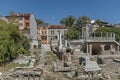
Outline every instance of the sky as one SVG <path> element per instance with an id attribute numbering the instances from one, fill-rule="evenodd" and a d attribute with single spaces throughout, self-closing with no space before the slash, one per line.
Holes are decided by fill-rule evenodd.
<path id="1" fill-rule="evenodd" d="M 33 13 L 35 17 L 42 20 L 47 23 L 54 24 L 59 24 L 60 20 L 64 17 L 72 15 L 73 16 L 77 18 L 80 16 L 87 16 L 91 19 L 94 20 L 99 19 L 103 21 L 110 22 L 108 23 L 115 24 L 120 23 L 120 0 L 0 0 L 0 15 L 3 16 L 9 15 L 10 11 L 14 11 L 16 13 Z"/>

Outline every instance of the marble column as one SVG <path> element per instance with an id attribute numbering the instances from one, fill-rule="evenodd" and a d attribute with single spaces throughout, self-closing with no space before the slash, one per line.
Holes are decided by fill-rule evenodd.
<path id="1" fill-rule="evenodd" d="M 117 53 L 119 53 L 119 50 L 120 48 L 118 44 L 117 49 Z"/>
<path id="2" fill-rule="evenodd" d="M 113 40 L 115 40 L 115 33 L 113 33 Z"/>
<path id="3" fill-rule="evenodd" d="M 87 42 L 87 55 L 89 55 L 89 47 Z"/>
<path id="4" fill-rule="evenodd" d="M 59 30 L 57 35 L 58 47 L 59 45 L 59 41 L 60 37 L 59 39 L 60 35 L 59 37 Z"/>
<path id="5" fill-rule="evenodd" d="M 113 45 L 111 43 L 110 48 L 112 52 L 113 49 Z"/>
<path id="6" fill-rule="evenodd" d="M 60 50 L 62 47 L 62 36 L 61 31 L 58 31 L 58 44 Z"/>
<path id="7" fill-rule="evenodd" d="M 92 55 L 92 44 L 90 44 L 89 47 L 90 55 Z"/>
<path id="8" fill-rule="evenodd" d="M 106 51 L 104 50 L 105 44 L 101 44 L 100 47 L 101 45 L 102 51 Z"/>
<path id="9" fill-rule="evenodd" d="M 110 37 L 113 38 L 113 34 L 112 36 L 113 33 L 110 33 Z"/>
<path id="10" fill-rule="evenodd" d="M 60 50 L 62 47 L 62 35 L 60 30 L 59 42 L 60 45 L 59 46 Z"/>
<path id="11" fill-rule="evenodd" d="M 110 46 L 111 52 L 115 52 L 115 49 L 112 44 Z"/>
<path id="12" fill-rule="evenodd" d="M 67 40 L 65 40 L 65 47 L 67 47 Z"/>

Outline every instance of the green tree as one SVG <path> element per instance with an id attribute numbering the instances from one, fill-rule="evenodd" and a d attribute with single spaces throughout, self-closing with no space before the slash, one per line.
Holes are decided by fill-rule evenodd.
<path id="1" fill-rule="evenodd" d="M 77 20 L 76 24 L 79 28 L 80 25 L 80 27 L 84 27 L 87 23 L 90 23 L 90 18 L 86 16 L 80 16 Z"/>
<path id="2" fill-rule="evenodd" d="M 10 11 L 8 18 L 9 23 L 12 24 L 18 25 L 19 23 L 18 24 L 19 21 L 17 17 L 17 16 L 14 11 Z"/>
<path id="3" fill-rule="evenodd" d="M 62 24 L 68 27 L 68 30 L 65 34 L 65 39 L 71 40 L 76 39 L 80 38 L 79 37 L 79 31 L 76 25 L 74 24 L 76 24 L 76 20 L 75 17 L 71 16 L 68 16 L 64 18 L 59 22 Z"/>
<path id="4" fill-rule="evenodd" d="M 79 37 L 79 32 L 76 27 L 75 25 L 71 27 L 70 26 L 68 30 L 65 34 L 65 39 L 71 40 L 76 39 L 80 38 Z"/>
<path id="5" fill-rule="evenodd" d="M 94 22 L 100 26 L 102 26 L 101 21 L 98 19 Z"/>
<path id="6" fill-rule="evenodd" d="M 4 62 L 4 64 L 8 62 L 13 60 L 14 59 L 20 54 L 29 54 L 29 48 L 30 46 L 29 41 L 22 33 L 21 34 L 17 28 L 17 26 L 12 24 L 8 24 L 4 21 L 0 20 L 0 64 L 1 66 Z"/>
<path id="7" fill-rule="evenodd" d="M 59 22 L 62 24 L 69 27 L 73 26 L 75 22 L 75 17 L 72 16 L 68 16 L 64 18 Z"/>
<path id="8" fill-rule="evenodd" d="M 39 19 L 36 19 L 37 24 L 41 24 L 45 22 L 44 21 Z"/>

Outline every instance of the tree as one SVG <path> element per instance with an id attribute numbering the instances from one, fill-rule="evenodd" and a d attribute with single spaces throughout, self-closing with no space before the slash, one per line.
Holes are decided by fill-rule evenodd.
<path id="1" fill-rule="evenodd" d="M 37 24 L 41 24 L 45 22 L 44 21 L 39 19 L 36 19 Z"/>
<path id="2" fill-rule="evenodd" d="M 62 19 L 60 22 L 62 24 L 69 27 L 73 26 L 75 22 L 75 17 L 71 16 L 67 16 L 67 17 Z"/>
<path id="3" fill-rule="evenodd" d="M 94 22 L 100 26 L 102 26 L 101 21 L 98 19 Z"/>
<path id="4" fill-rule="evenodd" d="M 14 11 L 10 11 L 8 18 L 9 23 L 11 24 L 18 25 L 19 24 L 19 20 L 18 20 L 17 16 Z"/>
<path id="5" fill-rule="evenodd" d="M 0 20 L 0 64 L 1 66 L 4 62 L 4 64 L 8 62 L 13 60 L 14 59 L 20 54 L 29 54 L 29 49 L 30 45 L 29 43 L 29 39 L 27 39 L 22 33 L 21 34 L 17 28 L 17 26 L 12 24 L 8 24 L 4 21 Z"/>
<path id="6" fill-rule="evenodd" d="M 75 24 L 76 20 L 75 17 L 71 16 L 68 16 L 64 18 L 59 22 L 62 24 L 68 27 L 68 30 L 65 34 L 65 39 L 71 40 L 76 39 L 80 38 L 79 37 L 79 32 L 76 25 Z"/>
<path id="7" fill-rule="evenodd" d="M 80 30 L 82 30 L 81 26 L 82 27 L 86 26 L 87 23 L 90 23 L 90 18 L 86 16 L 82 16 L 77 19 L 74 19 L 76 18 L 72 16 L 68 16 L 64 18 L 60 21 L 60 23 L 66 25 L 64 26 L 68 26 L 68 30 L 66 34 L 65 35 L 66 39 L 70 39 L 70 40 L 74 39 L 78 39 L 80 36 L 80 32 L 83 32 Z"/>
<path id="8" fill-rule="evenodd" d="M 77 20 L 76 24 L 79 28 L 79 26 L 83 27 L 86 26 L 87 23 L 90 23 L 90 18 L 86 16 L 80 16 Z"/>
<path id="9" fill-rule="evenodd" d="M 76 28 L 76 26 L 72 26 L 71 28 L 70 26 L 68 30 L 66 34 L 65 32 L 65 39 L 71 40 L 76 39 L 80 38 L 79 37 L 79 32 Z"/>

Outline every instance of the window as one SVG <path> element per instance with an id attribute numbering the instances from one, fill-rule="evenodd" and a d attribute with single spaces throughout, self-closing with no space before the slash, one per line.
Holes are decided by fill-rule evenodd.
<path id="1" fill-rule="evenodd" d="M 42 41 L 43 40 L 47 40 L 47 36 L 41 36 Z"/>
<path id="2" fill-rule="evenodd" d="M 53 40 L 52 36 L 51 39 L 52 40 Z"/>
<path id="3" fill-rule="evenodd" d="M 25 20 L 29 20 L 30 18 L 29 17 L 25 17 Z"/>
<path id="4" fill-rule="evenodd" d="M 55 40 L 55 37 L 51 37 L 50 40 Z"/>
<path id="5" fill-rule="evenodd" d="M 23 20 L 23 17 L 19 17 L 19 20 Z"/>
<path id="6" fill-rule="evenodd" d="M 54 31 L 51 31 L 51 34 L 54 34 Z"/>
<path id="7" fill-rule="evenodd" d="M 46 35 L 47 33 L 47 31 L 42 31 L 42 35 Z"/>
<path id="8" fill-rule="evenodd" d="M 45 31 L 45 34 L 47 34 L 47 31 Z"/>
<path id="9" fill-rule="evenodd" d="M 29 27 L 30 26 L 29 22 L 26 22 L 26 27 Z"/>
<path id="10" fill-rule="evenodd" d="M 42 36 L 44 33 L 44 31 L 42 31 Z"/>
<path id="11" fill-rule="evenodd" d="M 57 36 L 55 36 L 55 39 L 57 39 Z"/>

